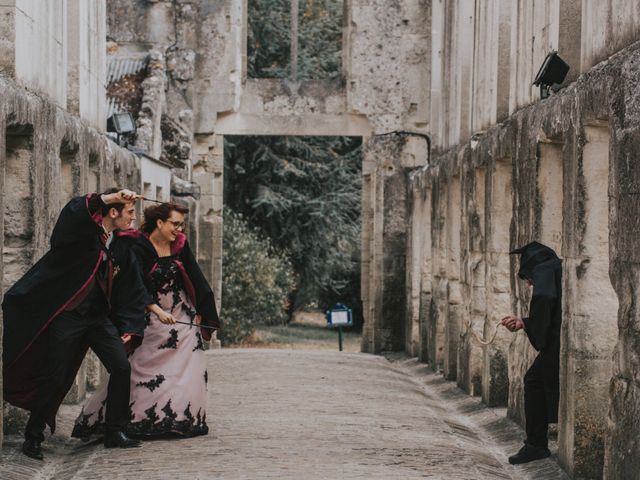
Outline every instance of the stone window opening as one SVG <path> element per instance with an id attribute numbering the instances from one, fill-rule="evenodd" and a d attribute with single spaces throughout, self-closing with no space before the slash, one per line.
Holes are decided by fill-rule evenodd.
<path id="1" fill-rule="evenodd" d="M 342 52 L 345 11 L 344 0 L 248 0 L 247 15 L 246 69 L 249 79 L 287 79 L 294 82 L 305 80 L 336 80 L 342 78 Z"/>

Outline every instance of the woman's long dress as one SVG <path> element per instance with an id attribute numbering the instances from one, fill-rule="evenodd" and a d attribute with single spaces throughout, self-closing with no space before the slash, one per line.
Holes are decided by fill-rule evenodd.
<path id="1" fill-rule="evenodd" d="M 154 313 L 148 314 L 148 322 L 142 343 L 130 357 L 131 371 L 131 422 L 126 429 L 129 434 L 151 436 L 173 433 L 185 436 L 203 435 L 209 433 L 206 421 L 207 373 L 204 352 L 204 343 L 200 333 L 200 328 L 195 325 L 196 311 L 185 292 L 180 272 L 172 257 L 160 257 L 156 269 L 151 271 L 146 281 L 149 292 L 153 295 L 156 303 L 166 312 L 170 312 L 177 321 L 184 322 L 190 325 L 176 323 L 171 325 L 161 323 Z M 106 383 L 87 402 L 77 420 L 72 435 L 79 438 L 88 438 L 91 434 L 104 432 L 106 392 Z"/>

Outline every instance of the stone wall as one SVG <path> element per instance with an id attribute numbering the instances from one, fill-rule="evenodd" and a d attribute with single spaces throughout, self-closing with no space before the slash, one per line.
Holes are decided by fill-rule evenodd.
<path id="1" fill-rule="evenodd" d="M 638 470 L 637 416 L 639 407 L 636 360 L 635 298 L 640 288 L 637 273 L 638 204 L 635 198 L 638 171 L 629 160 L 638 147 L 638 91 L 640 44 L 636 44 L 591 71 L 557 95 L 516 112 L 503 123 L 434 158 L 430 165 L 412 176 L 413 206 L 431 193 L 434 207 L 430 228 L 432 265 L 421 265 L 430 271 L 433 297 L 424 296 L 420 311 L 429 311 L 427 332 L 428 361 L 471 393 L 480 393 L 489 405 L 508 405 L 508 415 L 523 424 L 523 376 L 535 353 L 522 332 L 514 335 L 500 328 L 492 344 L 484 346 L 476 339 L 490 340 L 501 316 L 513 313 L 526 315 L 530 292 L 516 277 L 517 267 L 507 250 L 536 239 L 553 246 L 564 261 L 559 460 L 567 470 L 579 478 L 599 478 L 604 472 L 608 478 L 631 478 Z M 423 217 L 424 213 L 415 207 L 411 215 Z"/>
<path id="2" fill-rule="evenodd" d="M 630 43 L 638 38 L 640 10 L 636 1 L 584 2 L 577 0 L 544 0 L 533 2 L 434 0 L 431 5 L 431 65 L 429 119 L 434 151 L 431 164 L 412 174 L 408 185 L 410 233 L 407 245 L 407 314 L 401 325 L 406 329 L 418 321 L 420 344 L 416 349 L 407 333 L 405 347 L 471 394 L 480 395 L 488 405 L 507 406 L 508 416 L 524 425 L 522 378 L 536 354 L 522 331 L 516 335 L 496 326 L 503 315 L 526 315 L 531 292 L 515 277 L 517 266 L 507 251 L 535 239 L 549 245 L 564 259 L 559 459 L 564 468 L 577 478 L 631 478 L 638 472 L 637 414 L 640 405 L 637 394 L 637 330 L 633 324 L 638 283 L 635 263 L 638 227 L 635 197 L 637 171 L 631 165 L 637 141 L 637 61 L 640 45 Z M 555 49 L 571 68 L 563 90 L 545 101 L 531 84 L 547 52 Z M 421 240 L 418 231 L 430 237 Z"/>
<path id="3" fill-rule="evenodd" d="M 131 153 L 118 147 L 99 132 L 58 107 L 47 98 L 30 93 L 10 80 L 0 77 L 0 175 L 2 195 L 0 209 L 3 213 L 0 222 L 0 251 L 3 260 L 0 272 L 0 284 L 3 291 L 10 287 L 29 267 L 48 250 L 49 236 L 61 209 L 72 196 L 84 194 L 89 191 L 99 191 L 115 185 L 135 189 L 141 183 L 139 158 Z M 82 401 L 88 380 L 90 387 L 95 387 L 102 374 L 94 357 L 89 355 L 68 398 L 71 401 Z M 4 431 L 15 432 L 24 420 L 22 411 L 5 406 Z"/>
<path id="4" fill-rule="evenodd" d="M 106 4 L 104 0 L 88 2 L 80 0 L 44 0 L 37 2 L 26 0 L 4 0 L 0 6 L 0 72 L 33 91 L 46 95 L 59 106 L 80 117 L 88 124 L 100 130 L 105 130 L 105 97 L 96 93 L 104 90 L 105 76 L 105 33 L 104 24 Z"/>

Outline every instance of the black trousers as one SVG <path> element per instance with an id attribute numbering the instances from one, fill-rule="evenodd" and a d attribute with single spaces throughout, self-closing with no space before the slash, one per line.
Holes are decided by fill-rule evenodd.
<path id="1" fill-rule="evenodd" d="M 123 430 L 129 421 L 130 367 L 125 350 L 117 330 L 104 313 L 97 314 L 93 313 L 81 314 L 76 311 L 68 311 L 59 315 L 49 327 L 48 351 L 47 366 L 44 379 L 38 389 L 38 398 L 31 413 L 26 429 L 25 438 L 43 441 L 46 416 L 55 406 L 59 399 L 58 394 L 70 372 L 71 363 L 79 348 L 84 344 L 88 344 L 104 365 L 110 374 L 106 407 L 105 422 L 107 430 L 112 431 Z"/>
<path id="2" fill-rule="evenodd" d="M 540 352 L 525 375 L 524 380 L 524 390 L 527 443 L 539 447 L 548 447 L 548 423 L 557 423 L 557 415 L 559 399 L 559 348 L 557 351 L 545 352 Z"/>

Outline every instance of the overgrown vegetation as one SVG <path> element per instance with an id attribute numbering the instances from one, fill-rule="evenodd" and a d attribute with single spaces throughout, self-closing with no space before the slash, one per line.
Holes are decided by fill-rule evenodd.
<path id="1" fill-rule="evenodd" d="M 244 214 L 248 221 L 271 239 L 276 247 L 288 253 L 294 269 L 299 276 L 298 289 L 292 296 L 292 308 L 299 309 L 312 305 L 323 308 L 340 301 L 352 307 L 359 317 L 359 300 L 361 177 L 361 139 L 349 137 L 227 137 L 225 141 L 225 205 Z"/>
<path id="2" fill-rule="evenodd" d="M 288 293 L 295 288 L 295 276 L 287 255 L 276 249 L 268 238 L 264 238 L 255 228 L 251 228 L 242 216 L 227 208 L 224 214 L 223 257 L 223 319 L 220 337 L 223 344 L 236 343 L 252 335 L 256 324 L 277 325 L 287 322 Z"/>

